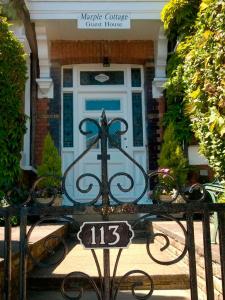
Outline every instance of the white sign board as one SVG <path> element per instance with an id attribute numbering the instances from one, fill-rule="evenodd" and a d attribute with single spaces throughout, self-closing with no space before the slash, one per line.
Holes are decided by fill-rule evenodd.
<path id="1" fill-rule="evenodd" d="M 81 13 L 78 19 L 78 28 L 81 29 L 130 29 L 130 14 L 116 13 L 112 13 L 106 12 L 101 13 L 97 12 L 98 13 Z"/>

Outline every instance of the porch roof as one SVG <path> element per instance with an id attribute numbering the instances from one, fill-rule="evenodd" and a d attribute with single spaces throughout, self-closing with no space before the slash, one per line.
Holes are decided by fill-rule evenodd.
<path id="1" fill-rule="evenodd" d="M 57 20 L 62 19 L 78 19 L 81 12 L 103 12 L 130 13 L 132 19 L 137 19 L 160 20 L 160 14 L 164 6 L 169 0 L 152 0 L 144 1 L 122 0 L 124 1 L 118 0 L 111 1 L 95 0 L 84 1 L 78 0 L 68 0 L 64 1 L 60 0 L 25 0 L 30 13 L 32 20 L 42 20 L 53 19 Z"/>

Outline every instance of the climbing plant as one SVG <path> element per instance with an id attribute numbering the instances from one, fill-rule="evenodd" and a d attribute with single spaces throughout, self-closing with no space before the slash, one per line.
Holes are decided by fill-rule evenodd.
<path id="1" fill-rule="evenodd" d="M 0 170 L 0 191 L 5 191 L 13 186 L 20 176 L 20 164 L 23 136 L 26 130 L 25 124 L 26 118 L 23 112 L 23 100 L 26 77 L 26 64 L 24 52 L 22 46 L 10 30 L 6 18 L 0 17 L 0 93 Z"/>
<path id="2" fill-rule="evenodd" d="M 164 23 L 165 29 L 170 39 L 177 37 L 177 45 L 174 53 L 169 60 L 168 65 L 168 78 L 166 94 L 168 110 L 164 120 L 165 124 L 173 120 L 176 121 L 180 113 L 182 121 L 177 123 L 179 128 L 185 128 L 185 123 L 191 122 L 186 128 L 191 128 L 195 135 L 199 141 L 201 153 L 205 155 L 209 161 L 210 166 L 214 169 L 215 173 L 221 180 L 225 180 L 225 83 L 224 79 L 225 71 L 224 67 L 225 59 L 225 2 L 222 0 L 204 0 L 200 1 L 176 0 L 171 0 L 164 10 L 162 16 Z"/>
<path id="3" fill-rule="evenodd" d="M 171 0 L 164 8 L 162 12 L 162 20 L 164 23 L 164 28 L 168 38 L 171 52 L 169 56 L 167 67 L 167 75 L 168 79 L 166 86 L 165 96 L 167 101 L 167 111 L 164 117 L 163 123 L 166 128 L 171 122 L 174 124 L 174 131 L 177 139 L 180 144 L 190 141 L 192 136 L 189 118 L 184 113 L 184 105 L 183 100 L 184 96 L 183 69 L 183 65 L 186 52 L 187 53 L 191 35 L 192 35 L 194 28 L 194 24 L 197 14 L 200 0 Z"/>
<path id="4" fill-rule="evenodd" d="M 185 57 L 183 81 L 185 86 L 185 92 L 186 110 L 190 118 L 192 128 L 200 144 L 200 151 L 205 155 L 216 174 L 221 180 L 225 180 L 225 67 L 225 2 L 221 0 L 204 0 L 201 4 L 197 21 L 195 25 L 195 32 L 188 53 Z"/>

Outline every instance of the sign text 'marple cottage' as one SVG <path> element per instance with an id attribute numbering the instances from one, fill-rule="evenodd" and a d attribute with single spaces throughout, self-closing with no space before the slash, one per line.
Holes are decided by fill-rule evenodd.
<path id="1" fill-rule="evenodd" d="M 129 14 L 111 13 L 101 13 L 97 12 L 99 13 L 81 13 L 80 17 L 78 19 L 78 28 L 83 29 L 129 29 L 130 27 L 130 16 Z"/>

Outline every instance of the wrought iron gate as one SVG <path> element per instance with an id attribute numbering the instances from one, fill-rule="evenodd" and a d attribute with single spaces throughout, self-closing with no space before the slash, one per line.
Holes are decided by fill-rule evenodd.
<path id="1" fill-rule="evenodd" d="M 150 222 L 155 219 L 168 220 L 175 222 L 182 230 L 185 240 L 185 244 L 181 254 L 169 261 L 162 261 L 151 253 L 151 245 L 159 234 L 165 241 L 165 245 L 160 251 L 165 251 L 169 246 L 170 240 L 164 233 L 145 232 L 147 254 L 155 263 L 163 265 L 172 265 L 183 259 L 187 253 L 189 257 L 189 267 L 191 299 L 198 300 L 198 293 L 193 216 L 200 213 L 203 226 L 203 233 L 205 265 L 205 274 L 207 290 L 207 299 L 214 300 L 214 292 L 210 226 L 210 213 L 218 213 L 219 236 L 223 299 L 225 299 L 225 205 L 204 202 L 206 192 L 203 186 L 195 185 L 184 192 L 176 183 L 172 176 L 161 171 L 157 171 L 147 174 L 141 165 L 126 153 L 117 142 L 119 136 L 123 135 L 128 129 L 128 123 L 120 118 L 109 121 L 103 111 L 100 123 L 92 119 L 85 119 L 80 123 L 79 130 L 84 135 L 90 134 L 83 127 L 86 122 L 91 122 L 98 128 L 98 133 L 87 148 L 67 169 L 63 177 L 60 191 L 53 186 L 42 190 L 38 189 L 38 184 L 45 178 L 39 178 L 33 187 L 27 199 L 19 206 L 10 206 L 0 209 L 0 214 L 5 220 L 4 230 L 5 234 L 4 247 L 4 284 L 2 294 L 4 300 L 16 299 L 12 294 L 12 270 L 11 266 L 12 254 L 11 217 L 16 215 L 20 217 L 19 266 L 19 272 L 18 299 L 23 300 L 27 299 L 27 258 L 32 256 L 28 246 L 30 237 L 34 228 L 42 223 L 57 219 L 70 223 L 77 221 L 70 217 L 78 213 L 84 216 L 88 207 L 92 206 L 96 214 L 100 215 L 104 224 L 111 224 L 114 230 L 110 232 L 119 240 L 124 241 L 125 237 L 117 230 L 120 225 L 113 226 L 109 220 L 111 215 L 130 214 L 134 215 L 143 214 L 130 224 L 133 229 L 146 220 Z M 88 280 L 96 294 L 97 300 L 116 300 L 122 283 L 127 278 L 133 274 L 140 274 L 145 276 L 149 282 L 149 292 L 144 296 L 137 295 L 136 288 L 141 285 L 139 281 L 131 286 L 131 293 L 135 299 L 149 299 L 154 293 L 154 282 L 151 275 L 141 270 L 132 270 L 123 275 L 118 283 L 115 279 L 123 248 L 119 247 L 118 253 L 113 271 L 110 270 L 110 245 L 103 246 L 103 269 L 102 271 L 95 251 L 96 245 L 96 236 L 92 236 L 95 247 L 90 247 L 99 275 L 99 282 L 97 283 L 87 274 L 80 271 L 78 275 Z M 81 183 L 84 178 L 92 178 L 98 185 L 99 189 L 95 198 L 82 203 L 73 199 L 67 189 L 67 180 L 70 170 L 99 142 L 101 153 L 100 157 L 101 171 L 101 179 L 92 173 L 81 174 L 76 181 L 76 186 L 80 193 L 88 194 L 93 187 L 91 183 L 84 188 Z M 117 173 L 109 178 L 108 169 L 108 142 L 119 151 L 141 172 L 145 182 L 145 186 L 141 194 L 130 202 L 126 203 L 114 195 L 112 189 L 112 182 L 117 180 L 117 186 L 121 193 L 127 193 L 134 188 L 135 183 L 131 175 L 123 171 Z M 65 289 L 66 281 L 76 272 L 72 272 L 64 278 L 61 288 L 62 297 L 66 299 L 81 299 L 84 291 L 80 288 L 76 297 L 69 296 Z M 71 206 L 52 207 L 56 197 L 59 192 L 71 202 Z M 29 216 L 39 216 L 39 220 L 27 230 L 27 221 Z M 121 130 L 110 134 L 110 128 L 115 122 L 119 122 L 123 125 Z M 140 200 L 149 193 L 149 184 L 152 191 L 147 204 L 139 204 Z M 39 204 L 41 194 L 51 196 L 47 204 Z M 174 214 L 183 213 L 185 218 L 186 228 Z M 66 243 L 62 240 L 64 251 L 58 262 L 62 261 L 67 254 Z M 123 186 L 120 181 L 120 177 L 125 177 L 130 186 Z M 198 191 L 199 199 L 190 200 L 193 191 Z M 167 194 L 167 200 L 162 200 L 161 194 Z M 43 264 L 33 258 L 34 262 L 39 265 Z M 183 199 L 182 203 L 177 203 L 179 198 Z M 92 233 L 97 229 L 93 224 Z M 129 234 L 132 239 L 132 229 Z M 111 245 L 117 243 L 111 242 Z M 154 200 L 154 204 L 150 201 Z"/>

